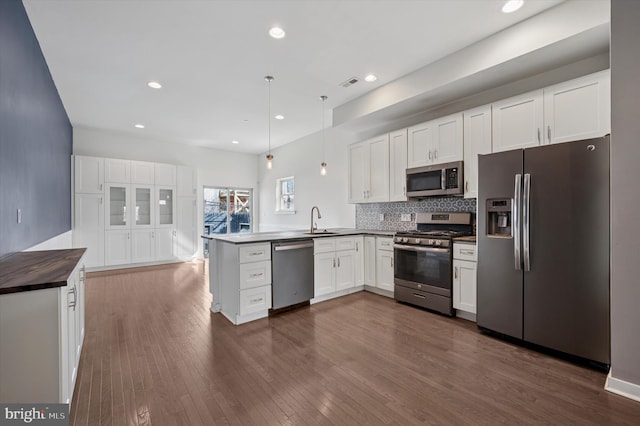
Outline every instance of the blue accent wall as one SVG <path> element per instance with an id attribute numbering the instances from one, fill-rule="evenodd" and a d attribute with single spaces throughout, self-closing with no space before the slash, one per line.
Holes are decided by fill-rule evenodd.
<path id="1" fill-rule="evenodd" d="M 58 93 L 21 0 L 0 0 L 0 257 L 25 249 L 71 229 L 71 177 L 72 127 Z M 22 223 L 17 223 L 17 209 L 22 210 Z"/>

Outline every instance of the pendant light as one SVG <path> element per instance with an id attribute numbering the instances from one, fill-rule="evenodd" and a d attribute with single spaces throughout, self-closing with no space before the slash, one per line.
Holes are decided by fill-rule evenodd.
<path id="1" fill-rule="evenodd" d="M 265 80 L 267 81 L 268 85 L 268 138 L 269 148 L 267 156 L 266 154 L 267 164 L 267 169 L 272 169 L 272 161 L 274 157 L 271 153 L 271 93 L 270 89 L 271 83 L 275 78 L 272 76 L 265 76 Z"/>
<path id="2" fill-rule="evenodd" d="M 327 165 L 325 161 L 325 106 L 325 102 L 328 97 L 324 95 L 320 96 L 320 98 L 322 101 L 322 160 L 320 174 L 323 176 L 325 176 L 327 172 Z"/>

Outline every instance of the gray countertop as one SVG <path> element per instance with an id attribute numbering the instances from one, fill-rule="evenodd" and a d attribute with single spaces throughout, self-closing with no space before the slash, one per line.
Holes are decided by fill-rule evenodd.
<path id="1" fill-rule="evenodd" d="M 280 241 L 286 240 L 332 237 L 359 235 L 394 236 L 395 231 L 373 230 L 368 230 L 349 228 L 333 228 L 328 230 L 332 234 L 309 234 L 307 230 L 298 230 L 274 232 L 245 233 L 237 234 L 209 235 L 201 235 L 202 238 L 227 242 L 235 244 L 246 244 L 263 242 Z"/>

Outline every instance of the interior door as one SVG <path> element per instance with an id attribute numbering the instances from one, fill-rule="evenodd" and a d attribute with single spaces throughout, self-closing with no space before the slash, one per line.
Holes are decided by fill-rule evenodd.
<path id="1" fill-rule="evenodd" d="M 477 322 L 479 326 L 513 337 L 522 338 L 522 306 L 523 300 L 522 271 L 516 268 L 514 252 L 514 235 L 490 235 L 489 218 L 486 207 L 488 202 L 495 200 L 510 200 L 514 198 L 515 176 L 522 173 L 523 161 L 523 150 L 514 150 L 505 152 L 479 156 L 478 170 L 479 174 L 477 238 L 478 244 L 477 309 Z"/>
<path id="2" fill-rule="evenodd" d="M 540 345 L 608 364 L 609 359 L 609 138 L 600 138 L 535 148 L 525 151 L 525 173 L 530 174 L 530 271 L 524 271 L 524 339 Z"/>

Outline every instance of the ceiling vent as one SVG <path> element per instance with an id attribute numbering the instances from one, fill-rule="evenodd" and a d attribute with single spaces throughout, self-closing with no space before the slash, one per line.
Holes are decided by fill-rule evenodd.
<path id="1" fill-rule="evenodd" d="M 360 81 L 359 78 L 355 77 L 352 77 L 341 83 L 339 84 L 343 87 L 346 88 L 350 86 L 359 82 Z"/>

